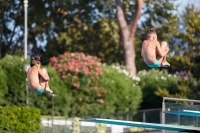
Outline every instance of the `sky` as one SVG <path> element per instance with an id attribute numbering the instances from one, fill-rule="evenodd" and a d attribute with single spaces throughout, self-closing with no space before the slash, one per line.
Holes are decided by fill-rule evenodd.
<path id="1" fill-rule="evenodd" d="M 185 8 L 188 4 L 193 4 L 196 8 L 200 9 L 200 0 L 179 0 L 175 3 L 180 4 L 180 6 L 178 10 L 179 12 L 183 12 Z"/>

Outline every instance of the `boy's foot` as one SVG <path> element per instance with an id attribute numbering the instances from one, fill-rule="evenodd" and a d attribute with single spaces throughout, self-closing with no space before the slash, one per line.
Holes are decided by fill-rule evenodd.
<path id="1" fill-rule="evenodd" d="M 170 65 L 167 61 L 166 63 L 162 63 L 161 66 L 162 67 L 166 67 L 164 68 L 170 67 Z"/>
<path id="2" fill-rule="evenodd" d="M 53 92 L 50 88 L 46 88 L 44 91 L 50 94 L 53 94 Z"/>

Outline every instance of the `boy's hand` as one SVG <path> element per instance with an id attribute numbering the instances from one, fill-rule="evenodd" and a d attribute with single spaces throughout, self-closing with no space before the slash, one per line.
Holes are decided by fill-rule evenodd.
<path id="1" fill-rule="evenodd" d="M 49 78 L 51 77 L 47 76 L 46 75 L 45 80 L 49 81 L 51 79 Z"/>

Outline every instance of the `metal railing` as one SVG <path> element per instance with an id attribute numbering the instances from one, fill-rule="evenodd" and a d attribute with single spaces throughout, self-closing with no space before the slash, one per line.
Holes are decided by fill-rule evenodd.
<path id="1" fill-rule="evenodd" d="M 196 103 L 200 103 L 200 100 L 187 99 L 175 98 L 167 97 L 163 97 L 162 108 L 162 112 L 164 112 L 166 110 L 165 107 L 165 101 L 175 101 L 188 102 Z M 162 119 L 161 117 L 162 121 L 162 124 L 165 124 L 165 114 L 166 113 L 162 113 Z"/>
<path id="2" fill-rule="evenodd" d="M 41 121 L 41 126 L 40 133 L 91 133 L 96 133 L 96 132 L 98 128 L 95 123 L 81 123 L 77 122 L 77 119 L 70 119 L 60 118 L 54 117 L 53 119 L 51 118 L 43 118 Z M 150 109 L 134 111 L 123 112 L 113 113 L 103 114 L 97 115 L 93 115 L 82 117 L 81 116 L 82 119 L 91 118 L 103 118 L 114 119 L 132 121 L 144 122 L 155 123 L 161 123 L 162 108 L 157 108 L 155 109 Z M 116 127 L 108 126 L 106 128 L 106 133 L 111 133 L 111 131 Z M 128 133 L 127 126 L 125 129 L 125 126 L 122 133 Z M 81 130 L 78 132 L 77 131 L 77 130 Z"/>

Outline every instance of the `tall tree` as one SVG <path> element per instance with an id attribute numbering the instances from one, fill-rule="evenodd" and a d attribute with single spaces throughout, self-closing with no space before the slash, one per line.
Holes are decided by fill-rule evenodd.
<path id="1" fill-rule="evenodd" d="M 171 7 L 172 2 L 169 4 L 166 2 L 174 0 L 158 0 L 156 1 L 146 0 L 144 4 L 146 12 L 143 11 L 142 17 L 146 19 L 139 20 L 140 24 L 136 33 L 137 34 L 137 38 L 132 37 L 135 33 L 136 26 L 131 22 L 133 22 L 137 25 L 136 21 L 138 16 L 136 10 L 139 5 L 136 0 L 132 1 L 129 0 L 117 1 L 121 3 L 121 7 L 127 28 L 130 36 L 124 36 L 129 41 L 131 45 L 122 45 L 123 43 L 119 41 L 120 39 L 119 28 L 117 25 L 116 4 L 113 0 L 91 0 L 87 1 L 79 0 L 70 0 L 66 1 L 62 0 L 37 0 L 33 1 L 29 1 L 28 12 L 28 38 L 29 54 L 33 53 L 38 53 L 43 55 L 43 63 L 47 64 L 50 56 L 56 56 L 63 53 L 64 51 L 77 52 L 81 51 L 91 55 L 97 56 L 102 59 L 103 62 L 110 63 L 119 62 L 120 64 L 124 64 L 129 61 L 134 67 L 129 66 L 134 69 L 135 65 L 135 55 L 140 55 L 139 52 L 142 38 L 140 37 L 145 35 L 142 33 L 148 27 L 152 27 L 151 22 L 158 24 L 155 20 L 159 20 L 160 29 L 165 24 L 165 33 L 171 33 L 173 17 L 169 17 L 169 11 L 171 11 Z M 6 54 L 14 54 L 23 55 L 24 22 L 23 7 L 23 0 L 10 0 L 0 4 L 1 9 L 0 13 L 2 17 L 0 27 L 1 40 L 0 47 L 3 56 Z M 129 52 L 125 53 L 128 60 L 124 60 L 124 52 L 123 47 L 128 46 L 133 47 L 132 54 L 126 55 Z M 136 65 L 139 69 L 143 67 L 138 62 L 142 57 L 136 56 Z M 164 22 L 168 19 L 168 23 Z M 141 29 L 141 21 L 143 26 Z M 134 56 L 134 50 L 136 53 Z M 163 33 L 159 34 L 159 36 Z M 125 49 L 129 49 L 129 47 Z M 136 71 L 136 69 L 132 72 Z"/>
<path id="2" fill-rule="evenodd" d="M 0 23 L 0 45 L 0 57 L 2 57 L 6 54 L 18 54 L 22 55 L 18 52 L 22 50 L 21 44 L 23 43 L 23 32 L 20 32 L 24 30 L 23 29 L 22 22 L 23 24 L 23 6 L 22 1 L 12 0 L 5 0 L 0 2 L 0 9 L 1 7 L 0 16 L 1 14 Z"/>
<path id="3" fill-rule="evenodd" d="M 116 17 L 114 11 L 115 5 L 112 0 L 105 0 L 81 1 L 82 0 L 74 2 L 69 0 L 68 3 L 63 6 L 66 2 L 60 3 L 57 6 L 59 12 L 50 15 L 55 22 L 54 27 L 54 33 L 58 38 L 54 39 L 48 37 L 48 43 L 46 46 L 46 51 L 44 54 L 46 59 L 45 63 L 48 63 L 49 56 L 57 56 L 65 51 L 74 52 L 83 52 L 92 55 L 97 56 L 102 59 L 102 62 L 110 63 L 117 62 L 124 64 L 124 59 L 122 59 L 123 51 L 119 42 L 118 27 L 116 21 Z M 60 19 L 57 22 L 56 18 L 58 15 Z M 46 30 L 48 31 L 48 27 Z"/>
<path id="4" fill-rule="evenodd" d="M 125 17 L 122 5 L 123 5 L 123 0 L 115 0 L 116 2 L 117 17 L 121 33 L 121 36 L 123 44 L 125 55 L 125 62 L 128 70 L 132 76 L 134 76 L 136 75 L 136 71 L 135 56 L 136 56 L 135 51 L 134 44 L 133 44 L 138 21 L 140 16 L 140 12 L 141 12 L 144 1 L 145 0 L 137 0 L 136 3 L 135 11 L 129 24 L 127 22 L 125 18 Z"/>
<path id="5" fill-rule="evenodd" d="M 183 13 L 181 17 L 179 27 L 177 30 L 179 31 L 179 35 L 174 39 L 178 40 L 176 44 L 177 48 L 175 54 L 172 59 L 173 63 L 172 72 L 181 71 L 181 70 L 186 71 L 187 71 L 191 74 L 196 78 L 198 79 L 200 78 L 199 74 L 200 70 L 200 64 L 199 66 L 200 60 L 200 52 L 199 54 L 200 46 L 200 38 L 199 40 L 200 32 L 200 27 L 199 29 L 200 21 L 200 10 L 194 7 L 194 5 L 188 5 Z"/>

